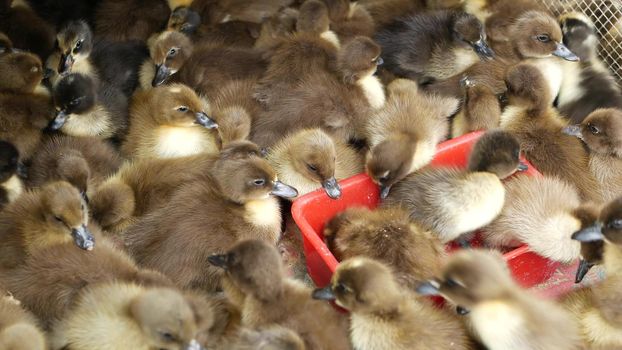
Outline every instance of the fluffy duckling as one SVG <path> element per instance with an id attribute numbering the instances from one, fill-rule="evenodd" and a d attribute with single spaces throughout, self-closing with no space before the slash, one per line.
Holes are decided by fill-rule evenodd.
<path id="1" fill-rule="evenodd" d="M 122 138 L 127 128 L 127 113 L 128 105 L 127 98 L 118 90 L 112 86 L 104 85 L 89 76 L 78 73 L 72 73 L 61 78 L 54 87 L 53 95 L 56 111 L 56 115 L 48 127 L 52 130 L 58 130 L 67 135 L 79 137 L 96 137 L 102 139 Z"/>
<path id="2" fill-rule="evenodd" d="M 276 197 L 291 198 L 298 195 L 296 189 L 279 181 L 275 172 L 266 160 L 255 155 L 236 156 L 221 152 L 214 162 L 213 167 L 175 193 L 165 205 L 145 216 L 137 223 L 126 230 L 124 235 L 128 249 L 139 264 L 163 272 L 180 286 L 197 288 L 209 291 L 219 289 L 221 271 L 213 267 L 206 266 L 204 262 L 209 254 L 224 252 L 240 240 L 247 238 L 257 238 L 275 245 L 281 233 L 281 211 Z M 176 254 L 180 249 L 184 251 L 184 255 Z"/>
<path id="3" fill-rule="evenodd" d="M 373 180 L 381 186 L 381 198 L 386 198 L 391 187 L 409 174 L 428 164 L 432 159 L 435 153 L 437 144 L 444 140 L 447 135 L 449 126 L 447 118 L 456 111 L 459 101 L 455 99 L 423 94 L 418 88 L 416 83 L 405 79 L 393 81 L 387 88 L 389 93 L 389 99 L 384 108 L 373 114 L 367 122 L 366 131 L 367 138 L 370 148 L 366 162 L 366 170 Z"/>
<path id="4" fill-rule="evenodd" d="M 367 350 L 396 349 L 402 350 L 411 349 L 472 349 L 472 344 L 460 320 L 435 308 L 424 301 L 415 299 L 408 293 L 400 289 L 390 269 L 382 263 L 363 257 L 357 257 L 341 262 L 331 280 L 331 284 L 323 289 L 318 289 L 313 292 L 313 298 L 324 300 L 335 300 L 336 304 L 351 312 L 350 338 L 355 349 Z"/>
<path id="5" fill-rule="evenodd" d="M 172 84 L 137 93 L 134 97 L 130 109 L 130 125 L 126 139 L 122 147 L 122 151 L 127 157 L 138 158 L 162 158 L 186 156 L 205 152 L 214 153 L 218 150 L 215 135 L 211 130 L 219 127 L 206 113 L 207 104 L 190 88 L 180 84 Z"/>
<path id="6" fill-rule="evenodd" d="M 19 152 L 13 144 L 5 141 L 0 141 L 0 209 L 9 203 L 13 202 L 21 195 L 24 190 L 24 185 L 21 178 L 24 174 L 24 167 L 20 160 Z"/>
<path id="7" fill-rule="evenodd" d="M 160 85 L 166 81 L 170 76 L 176 73 L 181 68 L 191 55 L 194 47 L 189 38 L 185 35 L 179 32 L 173 31 L 165 31 L 149 40 L 150 60 L 145 60 L 141 67 L 140 75 L 141 87 L 146 89 Z"/>
<path id="8" fill-rule="evenodd" d="M 374 20 L 370 13 L 367 11 L 366 7 L 362 6 L 356 2 L 352 3 L 348 0 L 323 0 L 327 6 L 329 11 L 329 15 L 331 22 L 331 30 L 334 31 L 341 43 L 346 43 L 358 36 L 362 36 L 373 37 L 376 28 Z"/>
<path id="9" fill-rule="evenodd" d="M 365 208 L 350 208 L 334 217 L 325 227 L 323 233 L 330 249 L 338 260 L 342 261 L 358 256 L 364 256 L 376 259 L 388 265 L 393 271 L 398 282 L 408 288 L 414 289 L 421 283 L 439 274 L 441 267 L 441 263 L 445 256 L 444 249 L 440 241 L 430 232 L 422 229 L 410 220 L 409 213 L 401 208 L 383 208 L 372 210 Z"/>
<path id="10" fill-rule="evenodd" d="M 619 197 L 622 193 L 622 177 L 619 170 L 622 165 L 622 111 L 618 109 L 598 109 L 587 116 L 581 124 L 569 126 L 563 129 L 565 133 L 576 136 L 584 142 L 589 150 L 589 169 L 591 173 L 597 180 L 601 186 L 602 193 L 604 201 L 609 201 Z"/>
<path id="11" fill-rule="evenodd" d="M 437 11 L 413 15 L 392 23 L 376 34 L 375 38 L 382 47 L 386 70 L 387 69 L 398 76 L 414 80 L 421 84 L 425 84 L 433 81 L 446 79 L 462 71 L 481 59 L 491 59 L 495 55 L 486 42 L 486 36 L 483 24 L 474 16 L 463 12 L 447 11 Z"/>
<path id="12" fill-rule="evenodd" d="M 309 129 L 299 131 L 284 138 L 270 149 L 267 159 L 278 174 L 280 179 L 296 188 L 301 196 L 322 187 L 330 198 L 337 199 L 341 196 L 341 190 L 337 181 L 356 175 L 363 171 L 363 161 L 361 156 L 352 148 L 339 140 L 335 139 L 320 129 Z"/>
<path id="13" fill-rule="evenodd" d="M 491 252 L 474 250 L 463 250 L 451 256 L 444 269 L 443 273 L 436 279 L 420 286 L 419 293 L 426 295 L 440 295 L 463 308 L 467 312 L 472 329 L 487 348 L 493 350 L 546 349 L 560 348 L 567 349 L 583 349 L 578 327 L 567 312 L 553 302 L 541 299 L 520 288 L 512 279 L 500 254 Z"/>
<path id="14" fill-rule="evenodd" d="M 97 37 L 110 41 L 121 42 L 131 40 L 146 41 L 152 34 L 160 31 L 165 28 L 172 9 L 166 1 L 162 0 L 151 1 L 147 0 L 133 0 L 120 2 L 116 0 L 100 0 L 94 15 L 95 21 L 94 31 Z"/>
<path id="15" fill-rule="evenodd" d="M 588 153 L 581 141 L 573 136 L 565 135 L 562 131 L 566 124 L 555 109 L 551 105 L 552 99 L 546 88 L 546 82 L 538 69 L 528 64 L 520 64 L 510 69 L 505 77 L 508 88 L 509 105 L 501 116 L 501 127 L 514 135 L 519 141 L 527 159 L 544 175 L 557 177 L 577 187 L 580 197 L 597 203 L 602 202 L 601 190 L 597 180 L 589 171 L 589 158 Z"/>
<path id="16" fill-rule="evenodd" d="M 270 52 L 276 48 L 280 43 L 295 32 L 299 13 L 298 9 L 290 8 L 284 8 L 272 16 L 266 19 L 261 25 L 257 39 L 255 41 L 254 48 L 264 52 Z"/>
<path id="17" fill-rule="evenodd" d="M 285 278 L 282 263 L 276 248 L 262 241 L 256 240 L 245 240 L 233 246 L 221 255 L 212 255 L 208 259 L 212 265 L 222 268 L 225 272 L 223 282 L 227 296 L 234 300 L 239 299 L 243 325 L 249 327 L 258 327 L 268 324 L 276 324 L 287 327 L 300 334 L 307 349 L 351 349 L 347 336 L 347 321 L 329 305 L 312 299 L 310 289 L 295 280 Z"/>
<path id="18" fill-rule="evenodd" d="M 382 206 L 401 206 L 408 210 L 412 219 L 423 227 L 437 234 L 444 243 L 454 240 L 463 234 L 469 233 L 490 223 L 501 213 L 505 200 L 505 190 L 501 181 L 523 168 L 519 161 L 520 147 L 518 141 L 508 133 L 496 130 L 486 133 L 475 145 L 470 155 L 466 169 L 447 167 L 427 167 L 410 175 L 396 184 Z"/>
<path id="19" fill-rule="evenodd" d="M 193 37 L 201 25 L 201 17 L 199 13 L 190 7 L 181 6 L 176 8 L 171 12 L 167 25 L 167 31 L 176 31 L 184 34 L 189 37 Z"/>
<path id="20" fill-rule="evenodd" d="M 593 22 L 584 14 L 577 12 L 565 13 L 560 18 L 560 23 L 564 36 L 563 40 L 570 50 L 580 57 L 580 63 L 567 62 L 563 65 L 564 71 L 564 77 L 557 101 L 558 108 L 561 114 L 569 119 L 571 123 L 580 123 L 593 111 L 600 108 L 622 108 L 622 93 L 613 75 L 598 56 L 599 42 L 597 30 Z"/>
<path id="21" fill-rule="evenodd" d="M 375 24 L 379 28 L 383 28 L 391 23 L 396 21 L 399 18 L 409 16 L 424 10 L 426 9 L 426 5 L 424 1 L 400 0 L 361 0 L 357 2 L 366 9 L 373 19 Z M 428 6 L 428 9 L 433 9 L 432 6 Z"/>
<path id="22" fill-rule="evenodd" d="M 141 286 L 133 283 L 113 282 L 91 287 L 83 290 L 78 297 L 73 308 L 65 318 L 55 325 L 51 337 L 52 349 L 59 350 L 69 346 L 73 349 L 80 350 L 92 349 L 97 350 L 125 348 L 140 350 L 159 349 L 184 350 L 200 349 L 195 339 L 197 328 L 194 314 L 191 307 L 181 293 L 173 289 Z"/>
<path id="23" fill-rule="evenodd" d="M 43 350 L 47 349 L 45 337 L 38 327 L 36 319 L 29 313 L 20 307 L 20 302 L 14 299 L 9 295 L 0 296 L 0 348 L 10 350 Z"/>
<path id="24" fill-rule="evenodd" d="M 462 107 L 456 116 L 452 119 L 451 132 L 453 138 L 469 133 L 480 130 L 489 130 L 499 127 L 501 112 L 502 114 L 502 99 L 505 86 L 496 89 L 494 79 L 486 81 L 488 79 L 473 79 L 466 75 L 461 82 L 464 91 L 462 103 Z"/>
<path id="25" fill-rule="evenodd" d="M 212 116 L 218 125 L 219 141 L 222 147 L 232 142 L 245 140 L 249 138 L 251 132 L 252 122 L 262 111 L 260 104 L 252 97 L 256 85 L 256 81 L 252 79 L 246 79 L 242 80 L 234 80 L 224 84 L 220 89 L 210 100 L 210 105 L 212 112 Z"/>
<path id="26" fill-rule="evenodd" d="M 54 50 L 54 40 L 55 30 L 50 24 L 30 8 L 26 1 L 8 0 L 3 0 L 0 4 L 0 31 L 5 33 L 11 40 L 15 48 L 26 50 L 35 53 L 40 59 L 44 59 Z"/>
<path id="27" fill-rule="evenodd" d="M 30 187 L 40 187 L 50 181 L 67 181 L 79 190 L 85 196 L 89 193 L 93 193 L 96 188 L 107 178 L 116 172 L 121 165 L 121 160 L 115 149 L 109 144 L 97 138 L 91 137 L 72 137 L 58 135 L 44 141 L 37 153 L 32 159 L 28 175 L 28 182 Z"/>
<path id="28" fill-rule="evenodd" d="M 257 330 L 245 329 L 241 330 L 238 338 L 231 347 L 232 350 L 305 350 L 306 348 L 304 342 L 298 334 L 288 328 L 272 325 L 274 326 L 267 327 Z"/>

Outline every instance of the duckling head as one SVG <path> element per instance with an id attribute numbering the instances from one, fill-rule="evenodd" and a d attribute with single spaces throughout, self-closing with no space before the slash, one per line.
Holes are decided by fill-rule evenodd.
<path id="1" fill-rule="evenodd" d="M 70 21 L 57 35 L 57 45 L 61 56 L 58 69 L 58 73 L 62 75 L 70 73 L 74 64 L 77 62 L 87 59 L 93 47 L 93 35 L 91 29 L 85 21 L 80 20 L 78 21 Z"/>
<path id="2" fill-rule="evenodd" d="M 96 100 L 97 87 L 93 79 L 85 75 L 77 73 L 73 73 L 65 76 L 60 80 L 54 88 L 53 94 L 56 111 L 56 115 L 50 124 L 51 130 L 57 130 L 61 129 L 72 114 L 82 114 L 88 112 L 95 106 Z"/>
<path id="3" fill-rule="evenodd" d="M 215 110 L 213 116 L 218 125 L 218 133 L 220 137 L 221 145 L 225 145 L 235 141 L 246 140 L 250 134 L 252 121 L 251 117 L 247 110 L 240 106 L 229 106 L 224 108 Z"/>
<path id="4" fill-rule="evenodd" d="M 172 31 L 176 31 L 184 34 L 188 36 L 193 35 L 201 24 L 201 18 L 198 12 L 188 7 L 177 7 L 171 14 L 167 25 L 167 29 Z"/>
<path id="5" fill-rule="evenodd" d="M 599 42 L 596 28 L 591 19 L 581 12 L 570 12 L 564 14 L 559 17 L 559 23 L 562 29 L 563 37 L 563 42 L 569 50 L 577 55 L 581 61 L 590 61 L 596 54 Z"/>
<path id="6" fill-rule="evenodd" d="M 331 283 L 327 287 L 314 290 L 311 297 L 320 300 L 334 300 L 336 304 L 353 313 L 378 313 L 389 314 L 396 311 L 394 300 L 400 296 L 400 290 L 389 268 L 385 265 L 377 261 L 364 257 L 357 257 L 341 262 L 331 279 Z"/>
<path id="7" fill-rule="evenodd" d="M 178 71 L 185 63 L 192 53 L 193 49 L 192 43 L 188 37 L 180 32 L 172 31 L 165 31 L 158 36 L 150 45 L 150 56 L 155 65 L 155 75 L 151 86 L 158 86 L 164 83 L 167 79 Z"/>
<path id="8" fill-rule="evenodd" d="M 546 13 L 539 11 L 528 11 L 519 17 L 515 23 L 511 28 L 510 33 L 515 47 L 522 56 L 528 58 L 540 58 L 554 56 L 562 58 L 569 61 L 578 61 L 579 57 L 566 47 L 563 42 L 562 33 L 560 26 L 551 16 Z"/>
<path id="9" fill-rule="evenodd" d="M 319 35 L 329 30 L 330 22 L 328 10 L 327 6 L 322 2 L 318 0 L 307 0 L 300 6 L 298 19 L 296 23 L 296 31 L 299 32 L 310 33 Z"/>
<path id="10" fill-rule="evenodd" d="M 581 242 L 581 246 L 579 263 L 575 277 L 575 283 L 580 283 L 593 266 L 602 262 L 604 242 L 602 241 L 594 241 L 592 242 Z M 593 228 L 597 223 L 599 215 L 599 210 L 598 206 L 592 203 L 583 203 L 580 207 L 573 211 L 573 215 L 581 222 L 581 230 L 587 228 Z"/>
<path id="11" fill-rule="evenodd" d="M 43 220 L 42 224 L 46 226 L 46 233 L 57 235 L 57 237 L 71 237 L 76 245 L 80 248 L 86 250 L 92 250 L 94 247 L 95 239 L 88 229 L 88 210 L 86 204 L 79 191 L 73 186 L 67 182 L 61 181 L 45 185 L 41 190 L 42 221 Z"/>
<path id="12" fill-rule="evenodd" d="M 508 100 L 509 105 L 517 106 L 526 108 L 532 111 L 534 115 L 537 115 L 546 109 L 552 101 L 551 95 L 545 79 L 541 72 L 536 67 L 526 63 L 521 63 L 509 69 L 506 74 L 505 81 L 507 87 L 507 91 L 506 95 Z"/>
<path id="13" fill-rule="evenodd" d="M 236 157 L 223 157 L 222 151 L 219 158 L 210 173 L 217 184 L 223 196 L 236 203 L 243 204 L 256 200 L 260 200 L 275 196 L 286 198 L 294 198 L 298 196 L 298 191 L 294 188 L 279 181 L 276 172 L 265 159 L 256 156 Z"/>
<path id="14" fill-rule="evenodd" d="M 3 183 L 9 179 L 13 176 L 19 173 L 21 165 L 19 161 L 19 153 L 15 146 L 11 143 L 4 141 L 0 141 L 0 183 Z"/>
<path id="15" fill-rule="evenodd" d="M 572 238 L 581 242 L 592 242 L 603 241 L 614 244 L 618 246 L 622 246 L 622 197 L 619 197 L 606 205 L 601 211 L 598 220 L 593 225 L 587 226 L 583 225 L 582 230 L 573 233 Z"/>
<path id="16" fill-rule="evenodd" d="M 185 350 L 190 350 L 201 349 L 195 339 L 197 328 L 194 314 L 189 304 L 182 294 L 175 290 L 164 288 L 154 288 L 146 291 L 134 299 L 130 306 L 130 311 L 131 315 L 136 321 L 146 336 L 151 342 L 151 348 L 158 349 Z"/>
<path id="17" fill-rule="evenodd" d="M 0 348 L 8 350 L 44 350 L 47 348 L 45 339 L 41 331 L 32 325 L 25 323 L 17 323 L 6 328 L 0 331 Z"/>
<path id="18" fill-rule="evenodd" d="M 156 104 L 156 110 L 153 112 L 157 122 L 164 126 L 183 127 L 193 127 L 197 126 L 212 129 L 218 128 L 218 124 L 206 114 L 207 105 L 192 89 L 182 84 L 174 84 L 158 87 L 156 93 L 152 96 L 157 97 Z"/>
<path id="19" fill-rule="evenodd" d="M 89 203 L 87 194 L 88 188 L 88 183 L 90 176 L 90 167 L 81 153 L 81 152 L 74 150 L 66 150 L 59 155 L 56 166 L 56 170 L 61 180 L 66 181 L 70 183 L 79 190 L 86 203 Z"/>
<path id="20" fill-rule="evenodd" d="M 350 41 L 339 50 L 337 61 L 337 66 L 345 82 L 350 83 L 354 83 L 362 79 L 372 75 L 377 71 L 377 66 L 383 64 L 382 58 L 380 57 L 381 47 L 368 37 L 358 36 Z"/>
<path id="21" fill-rule="evenodd" d="M 622 111 L 618 109 L 609 108 L 607 109 L 599 109 L 593 112 L 585 118 L 581 124 L 577 125 L 572 125 L 564 128 L 563 132 L 570 135 L 577 136 L 585 142 L 589 149 L 596 153 L 606 155 L 610 155 L 618 157 L 622 157 Z"/>
<path id="22" fill-rule="evenodd" d="M 486 40 L 486 33 L 483 23 L 478 18 L 471 14 L 459 11 L 453 14 L 450 24 L 454 42 L 460 47 L 469 47 L 473 49 L 481 59 L 490 59 L 494 58 L 494 51 L 489 46 Z"/>
<path id="23" fill-rule="evenodd" d="M 440 295 L 456 304 L 461 313 L 466 313 L 474 307 L 483 302 L 502 299 L 511 289 L 514 283 L 500 253 L 491 251 L 477 250 L 463 250 L 451 256 L 443 270 L 441 278 L 424 283 L 417 288 L 417 292 L 422 295 Z"/>
<path id="24" fill-rule="evenodd" d="M 23 93 L 25 94 L 32 93 L 41 82 L 43 78 L 43 70 L 41 61 L 36 55 L 25 52 L 20 52 L 14 51 L 12 52 L 0 55 L 0 74 L 3 78 L 0 82 L 0 91 L 15 93 Z"/>
<path id="25" fill-rule="evenodd" d="M 381 198 L 385 199 L 388 195 L 391 187 L 409 174 L 412 165 L 414 152 L 416 145 L 411 136 L 400 133 L 392 135 L 371 149 L 367 156 L 366 167 L 367 174 L 372 178 L 372 180 L 380 186 L 381 194 Z"/>
<path id="26" fill-rule="evenodd" d="M 522 171 L 527 170 L 526 164 L 520 164 L 520 145 L 517 139 L 511 133 L 501 130 L 494 130 L 486 133 L 477 141 L 471 153 L 468 164 L 469 171 L 481 171 L 490 172 L 496 174 L 500 179 L 504 179 L 512 175 L 518 170 Z"/>
<path id="27" fill-rule="evenodd" d="M 262 301 L 268 302 L 273 301 L 281 296 L 283 288 L 283 279 L 284 273 L 280 256 L 276 248 L 263 241 L 257 240 L 246 240 L 237 244 L 224 254 L 210 256 L 208 259 L 211 264 L 224 269 L 228 278 L 246 295 L 251 295 Z"/>

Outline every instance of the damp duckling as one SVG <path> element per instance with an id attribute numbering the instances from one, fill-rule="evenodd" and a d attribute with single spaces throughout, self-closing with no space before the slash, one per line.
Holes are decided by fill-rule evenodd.
<path id="1" fill-rule="evenodd" d="M 285 137 L 268 151 L 267 159 L 276 171 L 280 179 L 296 188 L 300 196 L 313 191 L 322 186 L 329 198 L 338 199 L 341 195 L 341 190 L 338 181 L 363 172 L 363 161 L 361 155 L 355 150 L 341 141 L 333 138 L 321 129 L 305 129 Z"/>
<path id="2" fill-rule="evenodd" d="M 5 33 L 11 40 L 15 48 L 29 51 L 35 54 L 41 59 L 45 59 L 54 50 L 54 43 L 55 29 L 43 18 L 30 8 L 27 1 L 9 0 L 3 0 L 0 6 L 0 31 Z"/>
<path id="3" fill-rule="evenodd" d="M 176 289 L 141 286 L 133 283 L 111 282 L 84 289 L 77 297 L 74 306 L 67 316 L 55 325 L 50 337 L 51 348 L 56 350 L 71 346 L 72 349 L 81 350 L 91 349 L 96 350 L 127 348 L 142 350 L 155 349 L 187 350 L 200 348 L 195 339 L 197 328 L 192 308 L 182 294 Z M 89 329 L 88 333 L 83 331 Z"/>
<path id="4" fill-rule="evenodd" d="M 513 134 L 519 141 L 526 158 L 544 175 L 555 177 L 576 186 L 582 199 L 589 200 L 598 203 L 602 202 L 601 190 L 597 180 L 589 171 L 589 154 L 580 140 L 574 136 L 566 135 L 561 131 L 567 125 L 555 109 L 551 106 L 552 98 L 548 91 L 544 77 L 536 67 L 528 64 L 520 64 L 509 69 L 506 75 L 507 93 L 509 106 L 505 109 L 501 116 L 501 128 Z"/>
<path id="5" fill-rule="evenodd" d="M 140 219 L 137 223 L 126 230 L 124 235 L 126 245 L 131 254 L 141 266 L 155 269 L 164 273 L 180 286 L 198 288 L 202 290 L 213 291 L 218 289 L 222 272 L 217 268 L 206 266 L 204 262 L 209 254 L 224 252 L 239 241 L 248 238 L 262 239 L 275 245 L 280 236 L 282 220 L 280 207 L 276 197 L 291 198 L 298 196 L 296 189 L 278 180 L 276 173 L 265 159 L 254 155 L 234 156 L 221 152 L 209 170 L 177 191 L 165 205 Z M 174 254 L 181 249 L 185 251 L 184 255 Z"/>
<path id="6" fill-rule="evenodd" d="M 16 200 L 24 191 L 24 184 L 22 178 L 25 174 L 25 167 L 20 161 L 19 151 L 17 149 L 13 144 L 5 141 L 0 141 L 0 209 L 6 205 Z"/>
<path id="7" fill-rule="evenodd" d="M 393 349 L 471 349 L 472 345 L 465 328 L 459 319 L 433 307 L 424 301 L 413 298 L 411 294 L 401 289 L 389 268 L 380 262 L 364 257 L 357 257 L 345 261 L 340 264 L 331 279 L 331 284 L 322 289 L 316 289 L 313 293 L 313 298 L 323 300 L 333 300 L 351 313 L 350 338 L 355 349 L 368 350 Z"/>
<path id="8" fill-rule="evenodd" d="M 85 196 L 89 193 L 93 193 L 96 188 L 121 167 L 121 159 L 116 150 L 108 143 L 94 137 L 74 137 L 59 135 L 48 138 L 44 141 L 38 151 L 31 160 L 28 176 L 28 183 L 30 187 L 40 187 L 50 181 L 67 181 L 75 187 Z"/>
<path id="9" fill-rule="evenodd" d="M 419 293 L 425 295 L 440 295 L 461 307 L 466 313 L 472 329 L 487 348 L 493 350 L 546 349 L 560 348 L 567 349 L 584 349 L 578 326 L 569 313 L 555 303 L 539 298 L 527 291 L 522 290 L 513 280 L 500 254 L 481 250 L 462 250 L 452 255 L 446 265 L 443 272 L 438 278 L 420 286 Z"/>
<path id="10" fill-rule="evenodd" d="M 153 34 L 158 32 L 165 28 L 172 9 L 166 1 L 162 0 L 151 1 L 145 0 L 135 0 L 120 2 L 113 0 L 100 0 L 94 14 L 95 21 L 94 32 L 97 37 L 108 41 L 119 42 L 134 40 L 144 42 Z"/>
<path id="11" fill-rule="evenodd" d="M 121 139 L 124 135 L 128 123 L 127 118 L 128 102 L 126 97 L 118 90 L 111 86 L 101 84 L 96 80 L 86 75 L 79 73 L 72 73 L 61 78 L 54 87 L 53 93 L 56 115 L 49 125 L 50 130 L 57 130 L 67 135 L 78 137 L 96 137 L 102 139 Z"/>
<path id="12" fill-rule="evenodd" d="M 449 11 L 437 11 L 418 14 L 399 20 L 388 25 L 375 36 L 376 41 L 381 45 L 386 69 L 400 77 L 416 80 L 420 84 L 426 84 L 436 80 L 446 79 L 464 70 L 481 59 L 492 59 L 495 55 L 486 42 L 486 36 L 483 24 L 474 16 L 463 12 Z"/>
<path id="13" fill-rule="evenodd" d="M 42 331 L 38 328 L 37 321 L 30 313 L 21 308 L 19 301 L 6 294 L 0 297 L 0 348 L 11 350 L 46 350 L 47 348 L 45 336 Z"/>
<path id="14" fill-rule="evenodd" d="M 494 130 L 486 133 L 476 143 L 469 157 L 467 168 L 463 169 L 452 167 L 435 167 L 429 166 L 408 176 L 394 186 L 382 206 L 401 206 L 409 211 L 411 218 L 423 227 L 437 234 L 444 243 L 454 240 L 460 236 L 478 229 L 492 222 L 502 210 L 505 200 L 505 189 L 501 181 L 524 167 L 519 161 L 520 145 L 512 135 L 504 131 Z"/>
<path id="15" fill-rule="evenodd" d="M 285 278 L 280 256 L 275 247 L 258 240 L 245 240 L 236 244 L 219 255 L 211 255 L 208 259 L 211 264 L 224 270 L 223 285 L 227 296 L 233 295 L 234 300 L 240 296 L 242 321 L 242 325 L 253 328 L 271 324 L 287 327 L 300 334 L 307 349 L 350 349 L 347 333 L 347 320 L 329 305 L 311 298 L 311 289 L 292 279 Z"/>
<path id="16" fill-rule="evenodd" d="M 447 118 L 455 112 L 459 103 L 457 99 L 441 97 L 422 93 L 415 82 L 403 78 L 392 82 L 387 88 L 389 95 L 389 99 L 384 108 L 369 117 L 366 127 L 366 135 L 370 148 L 366 162 L 366 171 L 381 188 L 381 197 L 386 198 L 392 186 L 409 174 L 428 164 L 434 156 L 437 144 L 444 140 L 447 135 L 449 126 Z"/>
<path id="17" fill-rule="evenodd" d="M 421 283 L 439 274 L 445 255 L 444 248 L 440 241 L 430 232 L 422 229 L 415 223 L 411 221 L 408 212 L 400 208 L 381 208 L 374 210 L 362 208 L 349 208 L 336 216 L 328 222 L 323 231 L 324 237 L 330 249 L 338 260 L 342 261 L 358 256 L 363 256 L 379 260 L 391 267 L 397 281 L 402 285 L 413 290 Z"/>
<path id="18" fill-rule="evenodd" d="M 11 268 L 19 265 L 27 256 L 40 249 L 50 245 L 73 241 L 79 249 L 90 250 L 94 249 L 95 239 L 88 227 L 88 210 L 85 203 L 78 190 L 67 182 L 51 182 L 39 189 L 29 191 L 24 193 L 15 201 L 6 206 L 0 214 L 0 232 L 4 243 L 0 249 L 1 253 L 0 264 L 1 268 Z"/>
<path id="19" fill-rule="evenodd" d="M 622 93 L 613 75 L 598 56 L 599 42 L 597 30 L 593 22 L 585 14 L 578 12 L 571 12 L 562 15 L 559 20 L 564 35 L 563 40 L 570 50 L 580 57 L 580 63 L 567 62 L 563 65 L 564 77 L 557 101 L 557 105 L 561 115 L 567 117 L 571 123 L 579 124 L 593 111 L 600 108 L 622 108 Z"/>
<path id="20" fill-rule="evenodd" d="M 181 84 L 174 84 L 159 87 L 146 91 L 138 92 L 133 98 L 130 109 L 130 125 L 126 139 L 122 147 L 122 153 L 129 158 L 165 158 L 185 156 L 201 153 L 216 153 L 218 149 L 214 131 L 218 126 L 208 115 L 206 111 L 209 106 L 189 87 Z"/>
<path id="21" fill-rule="evenodd" d="M 572 125 L 564 128 L 563 132 L 570 135 L 576 136 L 583 141 L 589 150 L 589 169 L 592 175 L 595 176 L 601 187 L 603 200 L 610 201 L 622 195 L 622 177 L 618 171 L 622 166 L 622 111 L 618 109 L 597 109 L 586 117 L 579 125 Z"/>

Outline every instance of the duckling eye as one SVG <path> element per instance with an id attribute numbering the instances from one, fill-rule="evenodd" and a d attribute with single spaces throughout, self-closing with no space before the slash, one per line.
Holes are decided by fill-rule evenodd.
<path id="1" fill-rule="evenodd" d="M 546 43 L 550 41 L 550 39 L 549 35 L 545 34 L 541 34 L 536 36 L 536 39 L 541 42 Z"/>
<path id="2" fill-rule="evenodd" d="M 462 285 L 460 285 L 460 284 L 453 279 L 449 278 L 445 280 L 444 285 L 449 288 L 454 288 Z"/>
<path id="3" fill-rule="evenodd" d="M 167 55 L 169 58 L 172 57 L 176 56 L 176 53 L 177 55 L 179 49 L 177 48 L 172 48 L 168 51 Z"/>
<path id="4" fill-rule="evenodd" d="M 616 220 L 614 220 L 609 223 L 608 223 L 607 227 L 612 229 L 616 229 L 617 230 L 622 229 L 622 220 L 620 219 Z"/>
<path id="5" fill-rule="evenodd" d="M 318 170 L 316 166 L 309 164 L 307 164 L 307 168 L 311 171 L 313 172 L 317 172 L 317 170 Z"/>
<path id="6" fill-rule="evenodd" d="M 55 216 L 54 219 L 59 222 L 62 223 L 63 221 L 61 217 L 57 216 Z"/>
<path id="7" fill-rule="evenodd" d="M 80 103 L 80 99 L 75 99 L 69 102 L 70 106 L 76 106 Z"/>
<path id="8" fill-rule="evenodd" d="M 341 284 L 343 283 L 338 283 L 334 288 L 335 292 L 340 293 L 342 294 L 347 292 L 348 290 L 345 285 Z"/>
<path id="9" fill-rule="evenodd" d="M 160 334 L 163 340 L 167 342 L 174 342 L 176 339 L 175 335 L 174 337 L 171 333 L 165 332 L 160 333 Z"/>
<path id="10" fill-rule="evenodd" d="M 186 106 L 181 106 L 177 108 L 177 111 L 184 113 L 188 111 L 190 109 Z"/>
<path id="11" fill-rule="evenodd" d="M 263 179 L 255 179 L 253 182 L 254 185 L 257 186 L 262 186 L 264 185 L 266 181 Z"/>
<path id="12" fill-rule="evenodd" d="M 588 124 L 587 127 L 589 131 L 593 134 L 599 134 L 600 132 L 599 128 L 595 126 L 592 124 Z"/>
<path id="13" fill-rule="evenodd" d="M 83 41 L 85 40 L 80 40 L 76 42 L 75 47 L 76 52 L 80 50 L 83 44 Z"/>

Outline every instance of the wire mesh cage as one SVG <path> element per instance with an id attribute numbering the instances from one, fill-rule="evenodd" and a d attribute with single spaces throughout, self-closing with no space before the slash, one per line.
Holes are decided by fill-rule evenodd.
<path id="1" fill-rule="evenodd" d="M 610 69 L 616 77 L 619 83 L 622 82 L 622 0 L 538 0 L 555 15 L 559 15 L 567 12 L 576 11 L 582 12 L 589 17 L 594 23 L 598 31 L 600 38 L 600 56 L 606 62 Z"/>

